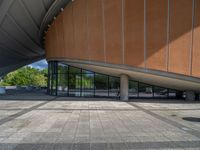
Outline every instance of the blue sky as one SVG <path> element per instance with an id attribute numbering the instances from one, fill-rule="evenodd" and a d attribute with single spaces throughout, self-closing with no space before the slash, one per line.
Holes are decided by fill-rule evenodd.
<path id="1" fill-rule="evenodd" d="M 48 66 L 48 64 L 46 60 L 45 59 L 40 61 L 39 61 L 29 65 L 28 66 L 38 69 L 42 70 L 43 69 L 47 68 Z"/>

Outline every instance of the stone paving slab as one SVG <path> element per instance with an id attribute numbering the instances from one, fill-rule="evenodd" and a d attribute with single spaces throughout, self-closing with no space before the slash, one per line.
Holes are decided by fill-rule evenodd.
<path id="1" fill-rule="evenodd" d="M 200 122 L 190 122 L 182 119 L 182 117 L 200 117 L 200 103 L 189 104 L 180 102 L 178 103 L 171 101 L 163 103 L 154 102 L 121 102 L 113 100 L 89 100 L 85 99 L 80 101 L 77 99 L 70 100 L 67 97 L 66 101 L 53 99 L 45 100 L 34 100 L 30 101 L 20 100 L 0 100 L 0 150 L 27 150 L 31 149 L 52 150 L 65 150 L 77 150 L 81 149 L 88 150 L 107 150 L 118 149 L 122 150 L 131 149 L 200 149 Z"/>

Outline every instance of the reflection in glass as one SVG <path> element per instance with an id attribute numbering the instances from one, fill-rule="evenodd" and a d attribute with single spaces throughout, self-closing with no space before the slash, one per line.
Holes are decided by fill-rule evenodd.
<path id="1" fill-rule="evenodd" d="M 69 67 L 69 74 L 81 74 L 81 69 L 79 68 L 74 67 L 70 66 Z"/>
<path id="2" fill-rule="evenodd" d="M 59 96 L 67 96 L 68 94 L 68 74 L 66 73 L 64 74 L 58 74 L 58 91 L 57 91 Z"/>
<path id="3" fill-rule="evenodd" d="M 171 98 L 176 98 L 176 95 L 177 91 L 175 90 L 169 89 L 168 97 Z"/>
<path id="4" fill-rule="evenodd" d="M 95 96 L 100 97 L 107 97 L 108 95 L 108 76 L 100 74 L 95 74 Z"/>
<path id="5" fill-rule="evenodd" d="M 48 75 L 48 94 L 56 96 L 56 95 L 61 96 L 72 96 L 93 97 L 115 97 L 115 98 L 120 96 L 120 78 L 102 74 L 96 73 L 67 65 L 64 63 L 55 61 L 51 61 L 48 65 L 49 66 Z M 129 84 L 129 97 L 132 98 L 153 98 L 151 97 L 160 98 L 182 98 L 183 96 L 183 92 L 175 90 L 159 87 L 142 83 L 135 81 L 131 81 L 130 79 Z"/>
<path id="6" fill-rule="evenodd" d="M 57 75 L 55 74 L 53 74 L 52 79 L 52 95 L 55 96 L 57 95 L 57 90 L 56 92 L 57 88 L 57 84 L 56 86 L 57 81 L 56 78 L 57 80 Z"/>
<path id="7" fill-rule="evenodd" d="M 58 78 L 58 85 L 57 90 L 58 96 L 68 96 L 68 65 L 62 63 L 58 63 L 58 71 L 57 69 L 58 75 L 57 74 Z"/>
<path id="8" fill-rule="evenodd" d="M 129 97 L 138 97 L 138 82 L 134 81 L 129 81 Z"/>
<path id="9" fill-rule="evenodd" d="M 168 89 L 160 87 L 154 86 L 154 97 L 167 98 L 168 96 Z"/>
<path id="10" fill-rule="evenodd" d="M 69 74 L 69 81 L 68 79 L 69 85 L 69 96 L 81 96 L 81 74 Z"/>
<path id="11" fill-rule="evenodd" d="M 53 62 L 49 64 L 49 72 L 48 70 L 49 75 L 47 76 L 49 76 L 49 80 L 48 85 L 49 83 L 49 89 L 48 87 L 49 91 L 48 91 L 51 95 L 56 96 L 57 94 L 57 73 L 56 75 L 57 67 L 57 63 L 55 62 Z"/>
<path id="12" fill-rule="evenodd" d="M 85 97 L 93 97 L 94 95 L 94 73 L 90 72 L 83 71 L 82 74 L 82 96 Z"/>
<path id="13" fill-rule="evenodd" d="M 109 80 L 109 96 L 112 97 L 119 97 L 120 93 L 120 79 L 116 77 L 111 77 L 110 75 Z"/>
<path id="14" fill-rule="evenodd" d="M 58 63 L 58 69 L 57 73 L 60 74 L 67 74 L 68 72 L 68 65 L 62 63 Z"/>
<path id="15" fill-rule="evenodd" d="M 139 83 L 139 97 L 149 98 L 153 97 L 153 93 L 152 86 L 147 84 L 141 83 Z"/>

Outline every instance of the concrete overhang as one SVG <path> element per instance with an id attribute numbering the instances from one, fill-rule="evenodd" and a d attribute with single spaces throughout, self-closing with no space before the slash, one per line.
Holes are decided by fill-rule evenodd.
<path id="1" fill-rule="evenodd" d="M 200 91 L 200 79 L 198 78 L 183 75 L 172 73 L 154 70 L 139 68 L 130 66 L 120 65 L 110 64 L 98 62 L 88 61 L 60 59 L 60 61 L 69 65 L 93 71 L 98 73 L 107 74 L 120 77 L 121 74 L 125 74 L 129 76 L 130 80 L 137 81 L 149 84 L 167 88 L 172 89 L 183 91 L 191 90 L 196 92 L 199 93 Z"/>
<path id="2" fill-rule="evenodd" d="M 20 67 L 41 59 L 45 59 L 45 52 L 43 48 L 43 35 L 48 26 L 53 20 L 54 17 L 62 10 L 60 9 L 65 7 L 70 0 L 1 0 L 0 3 L 0 76 L 16 69 Z"/>

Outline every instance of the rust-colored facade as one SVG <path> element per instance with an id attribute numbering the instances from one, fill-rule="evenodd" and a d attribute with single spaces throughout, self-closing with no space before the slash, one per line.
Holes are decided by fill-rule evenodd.
<path id="1" fill-rule="evenodd" d="M 53 23 L 46 34 L 45 46 L 47 59 L 52 60 L 62 59 L 75 60 L 80 60 L 94 62 L 100 62 L 110 64 L 117 64 L 126 66 L 167 72 L 200 78 L 200 0 L 74 0 L 74 2 L 70 2 Z"/>

